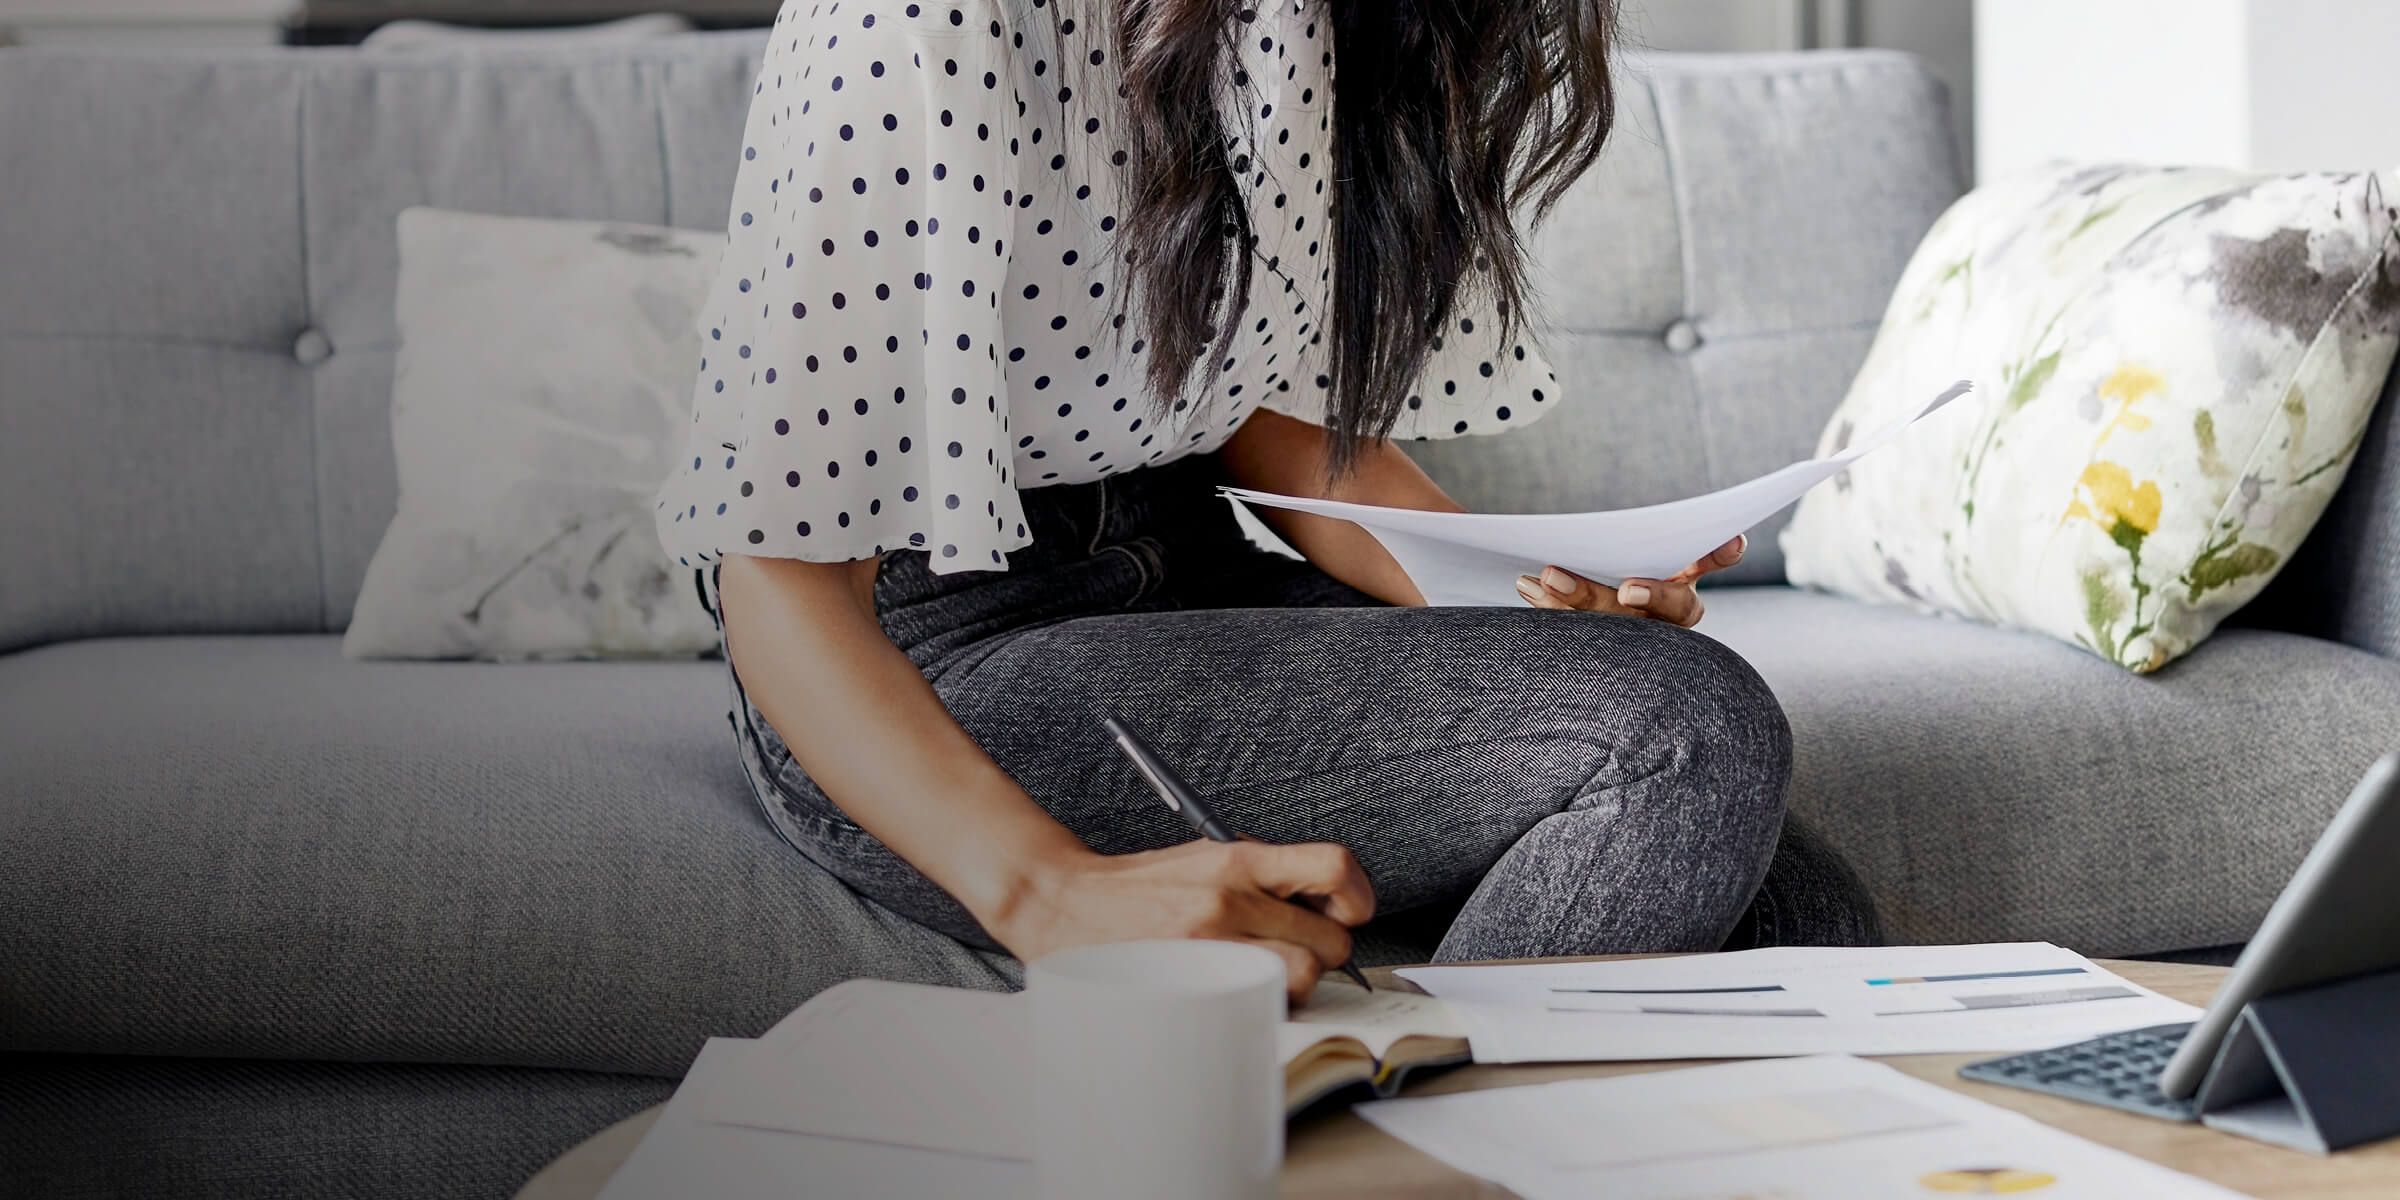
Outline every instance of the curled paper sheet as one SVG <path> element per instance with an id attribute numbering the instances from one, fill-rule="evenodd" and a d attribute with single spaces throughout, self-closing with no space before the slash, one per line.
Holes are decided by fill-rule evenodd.
<path id="1" fill-rule="evenodd" d="M 1661 578 L 1675 573 L 1796 501 L 1808 490 L 1898 437 L 1904 430 L 1973 388 L 1962 380 L 1941 393 L 1914 416 L 1872 432 L 1833 454 L 1801 462 L 1716 492 L 1643 508 L 1572 514 L 1504 514 L 1438 513 L 1288 496 L 1229 487 L 1222 492 L 1247 505 L 1281 508 L 1351 521 L 1365 529 L 1387 549 L 1432 605 L 1522 605 L 1515 579 L 1554 564 L 1612 588 L 1627 578 Z"/>

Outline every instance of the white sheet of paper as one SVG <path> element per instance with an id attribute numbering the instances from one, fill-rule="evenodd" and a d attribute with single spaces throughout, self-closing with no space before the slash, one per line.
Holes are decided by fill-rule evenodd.
<path id="1" fill-rule="evenodd" d="M 712 1089 L 702 1112 L 707 1121 L 1010 1159 L 1029 1159 L 1033 1128 L 1021 1097 L 1032 1067 L 1029 1026 L 1022 998 L 1011 994 L 855 979 L 828 989 L 788 1016 L 760 1039 L 758 1051 L 727 1070 L 722 1086 Z"/>
<path id="2" fill-rule="evenodd" d="M 1972 388 L 1963 380 L 1937 396 L 1915 416 L 1867 434 L 1833 455 L 1804 461 L 1720 491 L 1644 508 L 1576 514 L 1511 514 L 1437 513 L 1296 497 L 1229 487 L 1222 492 L 1245 504 L 1289 509 L 1353 521 L 1383 544 L 1432 605 L 1522 605 L 1514 580 L 1552 564 L 1613 587 L 1627 578 L 1660 578 L 1672 575 L 1781 510 L 1867 454 L 1893 441 L 1908 427 Z"/>
<path id="3" fill-rule="evenodd" d="M 706 1098 L 728 1078 L 731 1068 L 752 1060 L 760 1042 L 711 1038 L 654 1125 L 600 1193 L 600 1200 L 788 1200 L 796 1196 L 836 1196 L 858 1200 L 914 1200 L 934 1196 L 971 1196 L 1001 1200 L 1030 1200 L 1036 1189 L 1030 1164 L 857 1141 L 710 1123 L 700 1116 Z"/>
<path id="4" fill-rule="evenodd" d="M 1588 1061 L 1766 1057 L 1836 1053 L 1874 1055 L 2027 1050 L 2062 1044 L 2117 1031 L 2196 1019 L 2199 1010 L 2131 983 L 2074 953 L 2046 942 L 1984 945 L 1858 948 L 1793 947 L 1636 961 L 1404 969 L 1400 975 L 1451 1004 L 1480 1062 Z"/>
<path id="5" fill-rule="evenodd" d="M 723 1065 L 700 1107 L 701 1121 L 1015 1161 L 1030 1160 L 1033 1134 L 1023 1097 L 1032 1068 L 1029 1017 L 1023 995 L 855 979 L 824 991 L 774 1026 L 745 1053 Z M 1278 1052 L 1286 1063 L 1326 1036 L 1356 1036 L 1379 1056 L 1395 1039 L 1415 1033 L 1467 1036 L 1439 999 L 1393 992 L 1368 993 L 1349 983 L 1326 980 L 1306 1005 L 1278 1029 Z"/>
<path id="6" fill-rule="evenodd" d="M 2228 1200 L 2236 1194 L 2089 1142 L 1877 1064 L 1844 1055 L 1743 1063 L 1376 1102 L 1359 1106 L 1360 1115 L 1392 1135 L 1470 1174 L 1501 1184 L 1527 1200 L 1599 1196 L 1620 1200 L 1710 1200 L 1742 1196 L 1797 1200 L 1873 1200 L 1959 1194 L 2029 1194 L 2057 1200 L 2114 1200 L 2126 1196 Z"/>

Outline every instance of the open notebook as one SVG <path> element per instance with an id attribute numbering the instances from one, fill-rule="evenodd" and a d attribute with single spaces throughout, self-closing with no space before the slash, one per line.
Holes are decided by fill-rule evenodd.
<path id="1" fill-rule="evenodd" d="M 1328 979 L 1320 984 L 1307 1006 L 1293 1014 L 1278 1031 L 1278 1047 L 1284 1065 L 1287 1113 L 1295 1113 L 1322 1098 L 1354 1085 L 1362 1085 L 1384 1098 L 1393 1095 L 1413 1068 L 1468 1062 L 1471 1056 L 1466 1030 L 1441 1002 L 1425 995 L 1387 990 L 1370 993 L 1351 984 Z"/>
<path id="2" fill-rule="evenodd" d="M 1027 1158 L 1032 1138 L 1024 1103 L 1032 1063 L 1028 1015 L 1022 995 L 855 979 L 827 990 L 775 1026 L 727 1069 L 702 1100 L 704 1121 L 1009 1159 Z M 1366 991 L 1329 980 L 1277 1035 L 1285 1072 L 1287 1113 L 1353 1087 L 1389 1097 L 1412 1068 L 1469 1060 L 1466 1034 L 1439 1000 L 1412 993 Z"/>

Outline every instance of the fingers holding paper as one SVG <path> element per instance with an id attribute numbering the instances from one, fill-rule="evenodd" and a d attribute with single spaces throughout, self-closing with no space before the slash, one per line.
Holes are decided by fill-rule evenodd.
<path id="1" fill-rule="evenodd" d="M 1722 545 L 1708 555 L 1696 561 L 1670 577 L 1669 582 L 1680 583 L 1692 582 L 1709 573 L 1729 568 L 1739 563 L 1745 555 L 1748 541 L 1747 534 L 1741 534 Z"/>
<path id="2" fill-rule="evenodd" d="M 1607 613 L 1660 620 L 1687 628 L 1697 625 L 1706 610 L 1694 584 L 1701 576 L 1737 564 L 1746 552 L 1747 535 L 1740 535 L 1666 579 L 1629 578 L 1613 589 L 1556 566 L 1547 567 L 1538 575 L 1521 576 L 1517 582 L 1518 594 L 1534 607 Z"/>
<path id="3" fill-rule="evenodd" d="M 1685 627 L 1696 625 L 1705 608 L 1692 584 L 1630 579 L 1614 590 L 1554 566 L 1546 568 L 1539 576 L 1520 576 L 1516 590 L 1526 602 L 1537 608 L 1583 611 L 1654 619 Z"/>

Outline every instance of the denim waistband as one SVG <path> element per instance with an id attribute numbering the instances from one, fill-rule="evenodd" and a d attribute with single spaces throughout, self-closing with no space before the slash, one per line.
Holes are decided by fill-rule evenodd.
<path id="1" fill-rule="evenodd" d="M 1034 488 L 1019 493 L 1033 543 L 1009 556 L 1010 570 L 1035 569 L 1096 554 L 1108 546 L 1144 537 L 1181 542 L 1232 525 L 1228 508 L 1215 489 L 1228 482 L 1217 455 L 1192 455 L 1172 462 L 1082 484 Z"/>
<path id="2" fill-rule="evenodd" d="M 904 551 L 886 555 L 878 566 L 874 599 L 885 632 L 914 659 L 924 663 L 958 644 L 1008 628 L 1089 613 L 1176 605 L 1170 579 L 1188 586 L 1231 568 L 1238 557 L 1255 552 L 1216 487 L 1228 481 L 1217 455 L 1196 455 L 1088 483 L 1027 489 L 1019 494 L 1031 543 L 1008 555 L 1008 570 L 935 573 L 925 553 Z M 715 615 L 719 562 L 694 569 L 702 605 Z"/>

